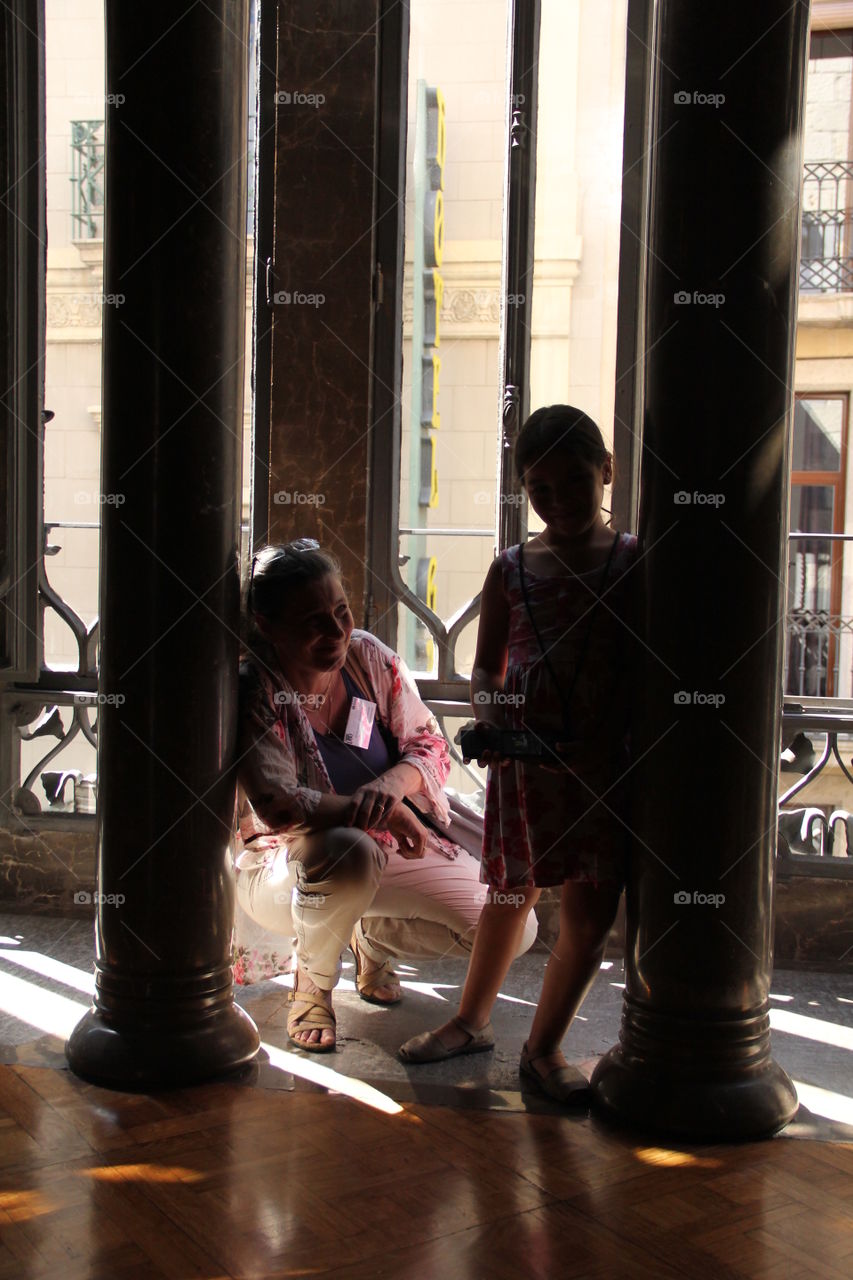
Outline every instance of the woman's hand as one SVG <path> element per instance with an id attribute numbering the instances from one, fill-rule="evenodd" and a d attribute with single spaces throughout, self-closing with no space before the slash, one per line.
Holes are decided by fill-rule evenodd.
<path id="1" fill-rule="evenodd" d="M 394 836 L 398 843 L 398 853 L 403 857 L 409 859 L 419 859 L 424 856 L 427 834 L 427 830 L 418 820 L 412 811 L 405 804 L 399 803 L 391 811 L 384 823 L 385 828 Z"/>
<path id="2" fill-rule="evenodd" d="M 351 796 L 346 825 L 357 827 L 365 831 L 386 826 L 387 817 L 403 796 L 400 790 L 392 781 L 387 781 L 387 775 L 383 775 L 354 791 Z"/>

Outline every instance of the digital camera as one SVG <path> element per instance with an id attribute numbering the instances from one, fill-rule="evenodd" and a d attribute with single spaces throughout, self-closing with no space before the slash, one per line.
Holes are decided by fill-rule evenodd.
<path id="1" fill-rule="evenodd" d="M 460 731 L 458 742 L 465 759 L 478 759 L 487 751 L 507 758 L 545 760 L 553 759 L 556 754 L 556 743 L 566 743 L 567 733 L 537 733 L 524 729 L 503 728 L 482 722 L 478 724 L 469 723 Z"/>

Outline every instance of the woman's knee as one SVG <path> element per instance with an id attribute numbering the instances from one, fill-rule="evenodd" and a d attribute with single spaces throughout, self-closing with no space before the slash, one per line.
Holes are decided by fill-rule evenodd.
<path id="1" fill-rule="evenodd" d="M 353 883 L 372 882 L 378 886 L 386 856 L 378 844 L 365 832 L 357 828 L 335 827 L 305 835 L 298 857 L 307 880 L 314 882 L 333 880 L 340 883 Z"/>

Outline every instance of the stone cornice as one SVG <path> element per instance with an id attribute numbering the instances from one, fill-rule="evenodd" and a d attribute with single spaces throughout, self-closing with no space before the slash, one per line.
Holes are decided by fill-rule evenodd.
<path id="1" fill-rule="evenodd" d="M 822 30 L 840 29 L 853 27 L 853 0 L 813 0 L 811 10 L 811 20 L 810 24 L 813 31 Z"/>
<path id="2" fill-rule="evenodd" d="M 444 286 L 440 323 L 440 332 L 443 337 L 464 338 L 497 338 L 500 319 L 501 297 L 501 263 L 497 260 L 471 262 L 449 261 L 446 255 L 441 270 Z M 538 302 L 531 336 L 559 336 L 568 334 L 571 288 L 579 273 L 579 262 L 573 259 L 551 259 L 535 261 L 533 284 Z M 407 263 L 404 281 L 403 302 L 404 334 L 410 335 L 413 310 L 412 264 Z"/>
<path id="3" fill-rule="evenodd" d="M 49 259 L 46 277 L 46 342 L 100 343 L 102 337 L 103 261 L 103 239 L 74 240 L 71 249 L 64 248 L 55 256 L 52 265 Z M 246 297 L 247 306 L 251 306 L 253 291 L 252 272 L 247 270 Z M 252 260 L 252 244 L 250 240 L 247 250 L 247 260 L 250 268 Z M 75 261 L 74 248 L 78 253 Z"/>

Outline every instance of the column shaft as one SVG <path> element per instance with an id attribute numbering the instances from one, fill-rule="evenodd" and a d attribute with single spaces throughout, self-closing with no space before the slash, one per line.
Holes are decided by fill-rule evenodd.
<path id="1" fill-rule="evenodd" d="M 95 1005 L 73 1032 L 66 1049 L 72 1068 L 84 1077 L 115 1085 L 175 1084 L 208 1076 L 249 1060 L 259 1046 L 255 1024 L 233 1004 L 229 960 L 234 888 L 226 854 L 233 816 L 239 597 L 238 483 L 242 418 L 246 238 L 247 0 L 209 0 L 179 13 L 167 0 L 138 5 L 106 0 L 107 96 L 102 502 L 97 953 Z"/>
<path id="2" fill-rule="evenodd" d="M 788 448 L 797 292 L 802 109 L 809 7 L 778 0 L 698 5 L 687 0 L 659 0 L 646 330 L 645 426 L 640 517 L 641 659 L 637 685 L 632 864 L 627 895 L 626 995 L 620 1044 L 601 1061 L 593 1079 L 598 1104 L 621 1119 L 692 1138 L 744 1138 L 772 1132 L 790 1119 L 797 1106 L 792 1083 L 770 1057 L 769 996 L 788 503 Z"/>

